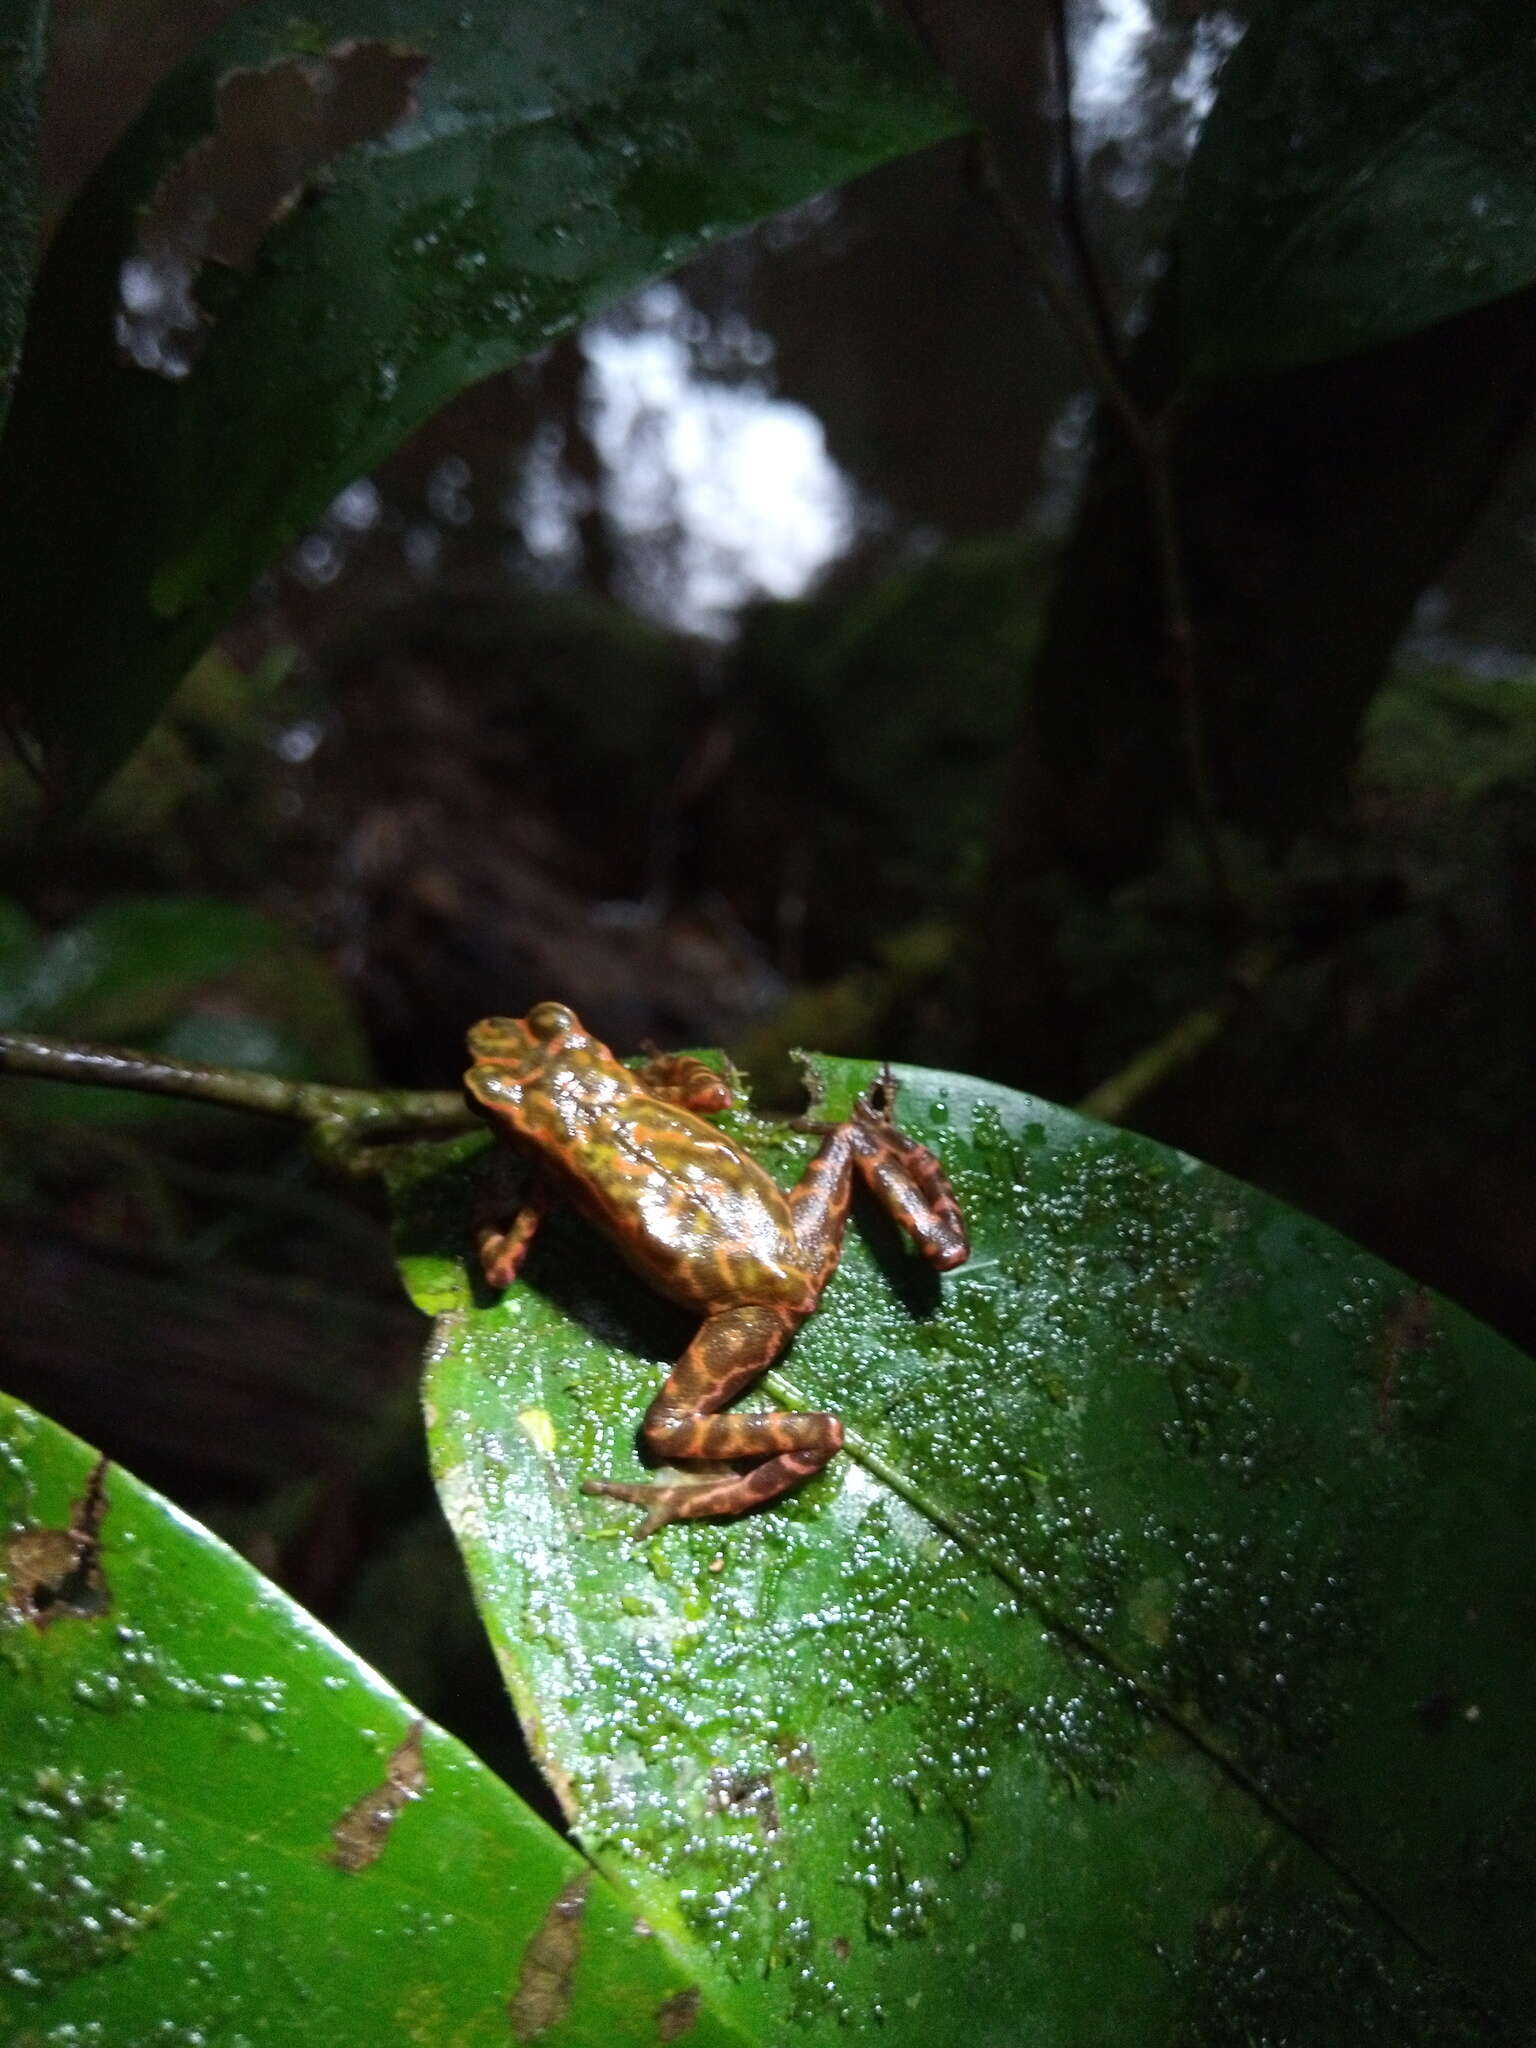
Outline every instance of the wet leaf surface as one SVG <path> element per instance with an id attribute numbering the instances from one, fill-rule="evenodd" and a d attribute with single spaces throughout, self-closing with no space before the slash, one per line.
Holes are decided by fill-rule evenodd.
<path id="1" fill-rule="evenodd" d="M 1026 1097 L 959 1078 L 907 1069 L 902 1121 L 941 1152 L 969 1214 L 975 1255 L 941 1283 L 916 1268 L 875 1216 L 861 1215 L 828 1296 L 766 1387 L 775 1404 L 840 1411 L 853 1448 L 795 1495 L 736 1523 L 675 1525 L 635 1545 L 635 1510 L 579 1494 L 586 1476 L 642 1476 L 634 1436 L 645 1403 L 690 1333 L 579 1221 L 552 1218 L 514 1289 L 491 1299 L 464 1265 L 482 1139 L 414 1152 L 397 1178 L 402 1268 L 417 1303 L 439 1315 L 426 1398 L 437 1477 L 512 1691 L 578 1838 L 651 1924 L 704 1951 L 759 2038 L 1071 2043 L 1236 2042 L 1440 2044 L 1517 2038 L 1531 1992 L 1535 1714 L 1527 1681 L 1536 1392 L 1530 1365 L 1500 1339 L 1317 1224 L 1185 1157 Z M 741 1116 L 734 1124 L 787 1183 L 812 1141 Z M 825 1061 L 834 1113 L 873 1070 Z"/>
<path id="2" fill-rule="evenodd" d="M 1412 0 L 1304 0 L 1304 5 L 1263 8 L 1221 76 L 1218 97 L 1189 169 L 1182 250 L 1187 344 L 1195 369 L 1214 375 L 1268 370 L 1370 347 L 1517 290 L 1536 277 L 1536 208 L 1532 207 L 1536 44 L 1521 0 Z"/>
<path id="3" fill-rule="evenodd" d="M 78 201 L 51 249 L 36 299 L 33 348 L 0 464 L 0 572 L 16 645 L 48 649 L 46 670 L 20 666 L 14 682 L 66 794 L 87 794 L 137 742 L 196 653 L 272 553 L 457 390 L 509 364 L 704 245 L 961 125 L 942 82 L 895 27 L 859 0 L 796 0 L 758 11 L 706 0 L 604 1 L 575 10 L 561 0 L 470 7 L 446 0 L 325 0 L 299 17 L 285 0 L 242 8 L 163 88 Z M 221 220 L 242 212 L 228 186 L 241 152 L 207 145 L 247 91 L 355 69 L 358 45 L 376 46 L 397 68 L 351 123 L 325 129 L 317 164 L 313 93 L 292 95 L 297 185 L 278 182 L 282 216 L 234 268 L 206 260 L 188 281 L 184 236 L 167 279 L 140 261 L 122 302 L 119 279 L 162 195 L 174 192 L 178 219 L 197 211 L 186 183 L 202 164 Z M 262 162 L 244 215 L 258 227 L 273 212 L 273 182 Z"/>
<path id="4" fill-rule="evenodd" d="M 122 2048 L 277 2041 L 502 2048 L 513 2036 L 509 2013 L 554 1903 L 591 1873 L 581 1859 L 459 1744 L 428 1723 L 242 1560 L 143 1486 L 19 1404 L 0 1402 L 0 1703 L 0 2038 L 20 2048 L 96 2043 Z M 580 1938 L 560 1955 L 561 2043 L 652 2043 L 657 2011 L 694 1988 L 656 1939 L 636 1931 L 627 1905 L 601 1878 L 588 1884 Z M 42 1619 L 32 1612 L 43 1537 L 78 1538 L 87 1520 L 105 1599 Z M 712 2045 L 739 2039 L 701 2010 L 694 2037 Z"/>

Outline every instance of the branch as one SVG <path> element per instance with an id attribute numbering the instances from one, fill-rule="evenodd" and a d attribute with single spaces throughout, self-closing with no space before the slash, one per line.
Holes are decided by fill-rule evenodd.
<path id="1" fill-rule="evenodd" d="M 1177 404 L 1151 411 L 1142 404 L 1121 370 L 1117 340 L 1092 256 L 1082 212 L 1071 101 L 1070 39 L 1065 0 L 1045 0 L 1044 25 L 1054 69 L 1060 186 L 1057 222 L 1082 281 L 1075 290 L 1048 237 L 1035 225 L 1033 81 L 1026 73 L 1011 74 L 995 62 L 995 0 L 966 0 L 962 6 L 940 6 L 933 0 L 896 0 L 896 8 L 973 114 L 983 136 L 987 187 L 1036 287 L 1077 352 L 1102 404 L 1116 420 L 1141 472 L 1157 566 L 1168 674 L 1172 682 L 1187 794 L 1213 900 L 1230 914 L 1235 896 L 1222 842 L 1199 683 L 1199 664 L 1172 464 Z"/>
<path id="2" fill-rule="evenodd" d="M 98 1046 L 19 1033 L 0 1033 L 0 1073 L 92 1086 L 128 1089 L 236 1109 L 305 1124 L 318 1150 L 343 1161 L 361 1147 L 386 1139 L 459 1133 L 477 1127 L 478 1119 L 457 1092 L 384 1091 L 287 1080 L 263 1073 L 170 1059 L 120 1048 Z"/>
<path id="3" fill-rule="evenodd" d="M 1222 846 L 1199 687 L 1194 626 L 1189 599 L 1172 466 L 1172 446 L 1176 407 L 1149 414 L 1136 399 L 1102 340 L 1098 324 L 1057 268 L 1046 241 L 1026 215 L 1002 168 L 1001 152 L 989 147 L 990 187 L 998 210 L 1025 259 L 1035 285 L 1078 352 L 1102 402 L 1119 425 L 1140 469 L 1157 560 L 1167 658 L 1176 696 L 1181 747 L 1194 824 L 1212 893 L 1217 901 L 1230 907 L 1234 893 Z"/>
<path id="4" fill-rule="evenodd" d="M 1223 1031 L 1239 1006 L 1266 983 L 1280 964 L 1279 956 L 1266 946 L 1254 946 L 1239 956 L 1229 976 L 1225 990 L 1212 1001 L 1189 1010 L 1165 1034 L 1092 1089 L 1073 1106 L 1077 1112 L 1112 1124 L 1122 1124 L 1136 1103 L 1193 1060 Z"/>
<path id="5" fill-rule="evenodd" d="M 1123 1068 L 1100 1083 L 1074 1105 L 1076 1112 L 1111 1124 L 1122 1124 L 1136 1102 L 1189 1062 L 1220 1033 L 1230 1014 L 1230 1003 L 1193 1008 L 1160 1039 L 1132 1058 Z"/>

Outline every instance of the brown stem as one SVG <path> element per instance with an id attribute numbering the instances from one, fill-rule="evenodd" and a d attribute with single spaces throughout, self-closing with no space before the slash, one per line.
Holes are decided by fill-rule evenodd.
<path id="1" fill-rule="evenodd" d="M 1186 1013 L 1163 1037 L 1142 1051 L 1117 1072 L 1100 1083 L 1074 1105 L 1077 1112 L 1110 1123 L 1121 1124 L 1137 1102 L 1192 1059 L 1219 1034 L 1229 1015 L 1231 1004 L 1201 1006 Z"/>
<path id="2" fill-rule="evenodd" d="M 1122 1123 L 1138 1101 L 1193 1060 L 1224 1029 L 1241 1003 L 1264 985 L 1279 965 L 1279 957 L 1267 947 L 1253 946 L 1237 957 L 1224 992 L 1211 1002 L 1188 1010 L 1165 1034 L 1092 1089 L 1073 1106 L 1080 1113 L 1110 1123 Z"/>
<path id="3" fill-rule="evenodd" d="M 1058 269 L 1045 242 L 1016 199 L 1003 172 L 1001 152 L 992 149 L 990 186 L 1001 214 L 1032 273 L 1032 280 L 1081 356 L 1100 397 L 1124 433 L 1141 471 L 1157 560 L 1168 662 L 1176 696 L 1181 746 L 1188 789 L 1212 895 L 1225 907 L 1232 904 L 1233 890 L 1222 848 L 1199 690 L 1195 636 L 1179 528 L 1171 458 L 1177 403 L 1156 414 L 1147 413 L 1133 395 L 1089 312 Z"/>
<path id="4" fill-rule="evenodd" d="M 170 1059 L 139 1052 L 12 1032 L 0 1034 L 0 1072 L 83 1085 L 128 1089 L 213 1104 L 303 1123 L 327 1149 L 345 1150 L 380 1139 L 457 1132 L 474 1128 L 477 1120 L 460 1095 L 446 1092 L 381 1091 L 288 1080 L 262 1073 Z"/>

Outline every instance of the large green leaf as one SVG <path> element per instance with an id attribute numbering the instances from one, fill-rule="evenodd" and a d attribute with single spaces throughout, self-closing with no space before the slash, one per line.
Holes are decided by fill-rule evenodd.
<path id="1" fill-rule="evenodd" d="M 324 0 L 299 15 L 286 0 L 242 8 L 165 87 L 78 201 L 48 257 L 0 480 L 0 586 L 12 648 L 30 651 L 15 680 L 62 783 L 78 793 L 94 786 L 139 738 L 185 667 L 272 552 L 455 391 L 513 361 L 705 243 L 955 129 L 960 118 L 940 79 L 867 0 L 790 0 L 766 9 L 724 0 L 592 0 L 465 6 L 461 0 Z M 121 266 L 133 251 L 140 210 L 216 124 L 220 93 L 268 66 L 291 96 L 307 65 L 334 87 L 362 43 L 373 52 L 379 133 L 342 150 L 262 241 L 248 268 L 200 281 L 211 327 L 189 374 L 178 381 L 118 361 L 113 338 Z"/>
<path id="2" fill-rule="evenodd" d="M 414 1154 L 398 1185 L 403 1272 L 419 1304 L 439 1314 L 427 1406 L 436 1472 L 512 1692 L 584 1846 L 650 1922 L 704 1948 L 734 1978 L 757 2037 L 970 2043 L 1392 2043 L 1514 2039 L 1536 1986 L 1531 1942 L 1536 1711 L 1529 1682 L 1536 1387 L 1530 1366 L 1494 1335 L 1319 1226 L 1179 1154 L 1004 1089 L 909 1069 L 902 1120 L 942 1151 L 973 1225 L 973 1259 L 939 1284 L 900 1253 L 891 1230 L 857 1227 L 826 1300 L 768 1386 L 778 1402 L 842 1413 L 851 1450 L 799 1493 L 750 1518 L 626 1541 L 637 1512 L 577 1492 L 583 1476 L 636 1472 L 636 1421 L 688 1332 L 579 1222 L 552 1220 L 521 1281 L 498 1302 L 472 1283 L 465 1262 L 476 1140 Z M 810 1140 L 741 1117 L 736 1125 L 785 1180 L 795 1176 Z M 871 1069 L 826 1062 L 834 1112 Z"/>
<path id="3" fill-rule="evenodd" d="M 1186 335 L 1192 366 L 1206 375 L 1266 370 L 1363 349 L 1509 293 L 1536 278 L 1536 45 L 1524 0 L 1270 0 L 1223 72 L 1218 97 L 1189 169 L 1183 235 Z"/>
<path id="4" fill-rule="evenodd" d="M 35 149 L 44 60 L 44 34 L 48 11 L 46 0 L 0 0 L 0 425 L 4 422 L 19 353 L 32 274 L 36 232 Z"/>
<path id="5" fill-rule="evenodd" d="M 0 1398 L 0 2032 L 10 2048 L 140 2048 L 314 2042 L 372 2048 L 496 2048 L 536 2038 L 541 2010 L 552 2042 L 654 2044 L 661 2015 L 692 2010 L 697 1994 L 658 1940 L 636 1929 L 624 1902 L 574 1852 L 451 1737 L 415 1719 L 408 1704 L 225 1546 L 115 1467 L 101 1473 L 87 1447 L 18 1404 Z M 739 2040 L 702 2008 L 689 2045 Z"/>

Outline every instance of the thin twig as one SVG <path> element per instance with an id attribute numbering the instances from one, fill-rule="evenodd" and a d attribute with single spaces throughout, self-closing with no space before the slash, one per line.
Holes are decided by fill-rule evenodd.
<path id="1" fill-rule="evenodd" d="M 1266 946 L 1254 946 L 1242 952 L 1234 962 L 1225 991 L 1215 1001 L 1189 1009 L 1167 1032 L 1094 1087 L 1073 1106 L 1077 1112 L 1111 1124 L 1123 1123 L 1135 1104 L 1184 1067 L 1219 1036 L 1241 1004 L 1268 981 L 1279 964 L 1279 955 Z"/>
<path id="2" fill-rule="evenodd" d="M 921 44 L 967 102 L 985 140 L 988 187 L 1038 289 L 1079 354 L 1104 406 L 1117 421 L 1141 470 L 1153 536 L 1185 775 L 1212 896 L 1229 909 L 1234 896 L 1222 846 L 1199 691 L 1197 654 L 1172 474 L 1176 404 L 1149 416 L 1122 375 L 1119 346 L 1086 234 L 1072 121 L 1070 39 L 1065 0 L 1050 0 L 1048 11 L 1061 136 L 1059 224 L 1082 280 L 1081 295 L 1061 272 L 1054 252 L 1034 224 L 1023 171 L 1027 160 L 1017 80 L 987 67 L 982 41 L 966 36 L 964 23 L 918 0 L 894 1 Z"/>
<path id="3" fill-rule="evenodd" d="M 17 1033 L 0 1033 L 0 1073 L 171 1096 L 301 1123 L 328 1153 L 343 1154 L 386 1139 L 459 1132 L 475 1128 L 478 1120 L 460 1095 L 446 1092 L 373 1090 L 288 1080 L 263 1073 L 171 1059 L 129 1050 Z"/>
<path id="4" fill-rule="evenodd" d="M 1109 1123 L 1121 1124 L 1137 1102 L 1185 1065 L 1218 1036 L 1230 1013 L 1230 1001 L 1192 1009 L 1156 1042 L 1133 1057 L 1118 1072 L 1101 1082 L 1073 1106 L 1078 1113 Z"/>
<path id="5" fill-rule="evenodd" d="M 1169 664 L 1178 704 L 1180 741 L 1195 826 L 1213 897 L 1230 909 L 1236 898 L 1222 841 L 1198 678 L 1196 635 L 1188 591 L 1171 460 L 1171 434 L 1166 414 L 1149 423 L 1147 441 L 1138 446 L 1158 562 Z"/>
<path id="6" fill-rule="evenodd" d="M 1059 271 L 1044 240 L 1027 217 L 1001 172 L 1001 152 L 989 147 L 991 175 L 988 182 L 1003 219 L 1026 260 L 1036 286 L 1080 354 L 1101 399 L 1122 430 L 1141 471 L 1156 556 L 1168 664 L 1175 692 L 1182 757 L 1195 825 L 1213 897 L 1224 906 L 1233 902 L 1233 889 L 1222 845 L 1198 682 L 1195 638 L 1172 473 L 1171 446 L 1175 412 L 1149 414 L 1140 406 L 1101 339 L 1096 322 Z"/>

